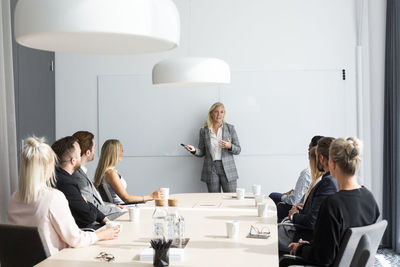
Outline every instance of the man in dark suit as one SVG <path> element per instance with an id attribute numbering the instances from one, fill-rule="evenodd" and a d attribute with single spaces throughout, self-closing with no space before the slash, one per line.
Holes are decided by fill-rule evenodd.
<path id="1" fill-rule="evenodd" d="M 56 141 L 52 146 L 52 148 L 57 155 L 59 160 L 58 165 L 56 169 L 57 189 L 64 193 L 68 201 L 71 212 L 77 224 L 81 228 L 91 228 L 96 229 L 109 219 L 91 203 L 86 200 L 81 193 L 79 188 L 75 180 L 72 175 L 80 166 L 81 158 L 80 154 L 81 150 L 76 138 L 71 136 L 68 136 Z"/>
<path id="2" fill-rule="evenodd" d="M 87 174 L 87 170 L 85 166 L 87 162 L 93 161 L 94 157 L 96 144 L 94 139 L 94 135 L 87 131 L 78 131 L 72 135 L 76 138 L 81 150 L 81 162 L 80 167 L 72 174 L 82 194 L 86 199 L 87 201 L 91 203 L 107 216 L 111 214 L 117 215 L 125 212 L 120 208 L 114 204 L 103 201 L 99 193 L 95 187 L 92 181 L 88 178 Z"/>
<path id="3" fill-rule="evenodd" d="M 328 161 L 329 163 L 329 148 L 334 138 L 330 137 L 324 137 L 318 141 L 318 144 L 316 150 L 316 154 L 318 161 L 318 169 L 325 172 L 320 182 L 316 184 L 310 193 L 304 205 L 299 204 L 294 206 L 289 212 L 289 219 L 295 226 L 289 230 L 290 227 L 284 225 L 279 225 L 279 251 L 288 252 L 291 250 L 286 247 L 292 242 L 297 242 L 300 238 L 304 240 L 311 240 L 315 223 L 317 219 L 319 210 L 322 203 L 328 196 L 338 192 L 338 187 L 336 179 L 330 175 Z"/>

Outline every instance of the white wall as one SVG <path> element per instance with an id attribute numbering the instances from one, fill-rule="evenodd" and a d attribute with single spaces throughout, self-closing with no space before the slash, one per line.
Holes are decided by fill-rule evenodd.
<path id="1" fill-rule="evenodd" d="M 228 62 L 233 72 L 247 71 L 254 72 L 288 70 L 330 70 L 347 69 L 346 88 L 351 96 L 355 96 L 356 1 L 342 0 L 277 1 L 267 0 L 176 0 L 181 18 L 181 44 L 179 48 L 169 52 L 145 55 L 112 56 L 56 54 L 56 137 L 61 137 L 83 129 L 91 131 L 98 137 L 97 79 L 98 75 L 135 74 L 150 75 L 153 65 L 162 59 L 181 56 L 207 56 L 221 58 Z M 168 186 L 172 188 L 172 192 L 183 192 L 206 191 L 205 186 L 199 181 L 202 161 L 191 156 L 179 157 L 126 157 L 118 168 L 128 181 L 128 192 L 136 194 L 146 193 L 157 187 Z M 306 146 L 308 141 L 304 141 L 304 154 L 278 154 L 255 156 L 237 156 L 236 161 L 240 176 L 239 185 L 250 189 L 252 183 L 262 183 L 265 192 L 276 191 L 286 191 L 294 186 L 298 174 L 307 164 Z M 329 106 L 329 99 L 325 110 L 315 110 L 327 114 L 326 124 L 336 108 L 344 108 Z M 307 136 L 303 140 L 312 138 L 305 129 L 293 129 L 293 135 Z M 371 133 L 371 140 L 379 140 L 381 136 L 379 130 Z M 312 99 L 300 98 L 297 99 L 305 105 L 313 105 Z M 380 118 L 379 113 L 373 113 L 382 106 L 371 106 L 374 119 Z M 381 93 L 373 92 L 370 99 L 379 99 Z M 355 124 L 345 135 L 357 133 Z M 373 166 L 372 173 L 377 176 L 380 171 L 379 167 Z M 347 115 L 352 118 L 356 118 L 355 107 Z M 95 163 L 90 163 L 89 174 L 93 174 Z M 380 181 L 374 179 L 373 187 L 379 188 Z M 286 115 L 296 112 L 288 106 Z M 364 176 L 371 177 L 371 171 L 365 171 Z M 373 123 L 367 130 L 369 132 L 376 127 Z M 287 144 L 292 140 L 275 140 Z M 229 117 L 230 121 L 235 125 L 235 118 Z M 354 105 L 356 107 L 355 97 L 351 97 Z M 276 127 L 270 131 L 280 131 Z M 128 123 L 126 127 L 135 127 Z M 257 131 L 256 124 L 253 131 Z M 379 145 L 373 147 L 375 151 Z"/>

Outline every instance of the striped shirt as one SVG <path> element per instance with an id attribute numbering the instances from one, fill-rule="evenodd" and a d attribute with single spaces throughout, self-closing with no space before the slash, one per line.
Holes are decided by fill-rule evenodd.
<path id="1" fill-rule="evenodd" d="M 286 203 L 287 204 L 292 205 L 296 204 L 301 203 L 305 194 L 310 186 L 312 181 L 309 167 L 305 168 L 307 169 L 302 170 L 296 183 L 296 185 L 293 192 L 292 193 L 288 195 L 284 195 L 281 197 L 281 201 Z"/>

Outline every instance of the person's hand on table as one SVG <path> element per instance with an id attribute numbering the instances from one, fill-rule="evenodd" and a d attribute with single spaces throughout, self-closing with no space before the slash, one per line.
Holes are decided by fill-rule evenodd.
<path id="1" fill-rule="evenodd" d="M 108 222 L 109 221 L 110 221 L 106 216 L 103 220 L 104 223 Z"/>
<path id="2" fill-rule="evenodd" d="M 118 226 L 111 228 L 105 229 L 101 229 L 95 232 L 99 240 L 99 241 L 104 240 L 110 240 L 118 238 L 120 231 L 120 227 L 118 224 Z"/>
<path id="3" fill-rule="evenodd" d="M 153 199 L 158 199 L 163 198 L 164 195 L 163 194 L 161 190 L 160 189 L 158 190 L 153 192 L 151 196 Z"/>
<path id="4" fill-rule="evenodd" d="M 194 146 L 190 145 L 185 145 L 184 148 L 190 152 L 194 153 L 196 150 Z"/>
<path id="5" fill-rule="evenodd" d="M 222 141 L 224 140 L 219 141 L 219 144 L 221 148 L 230 149 L 232 148 L 232 144 L 229 138 L 228 137 L 227 141 Z"/>

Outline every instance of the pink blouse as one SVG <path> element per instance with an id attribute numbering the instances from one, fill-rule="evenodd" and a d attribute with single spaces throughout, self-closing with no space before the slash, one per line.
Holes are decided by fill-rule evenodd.
<path id="1" fill-rule="evenodd" d="M 98 241 L 97 235 L 93 232 L 84 232 L 78 228 L 72 215 L 65 195 L 60 191 L 56 189 L 50 189 L 42 192 L 36 201 L 31 203 L 27 204 L 19 200 L 17 191 L 11 197 L 8 208 L 8 219 L 10 224 L 29 226 L 35 226 L 41 229 L 42 231 L 51 255 L 66 247 L 81 247 L 90 245 Z"/>

